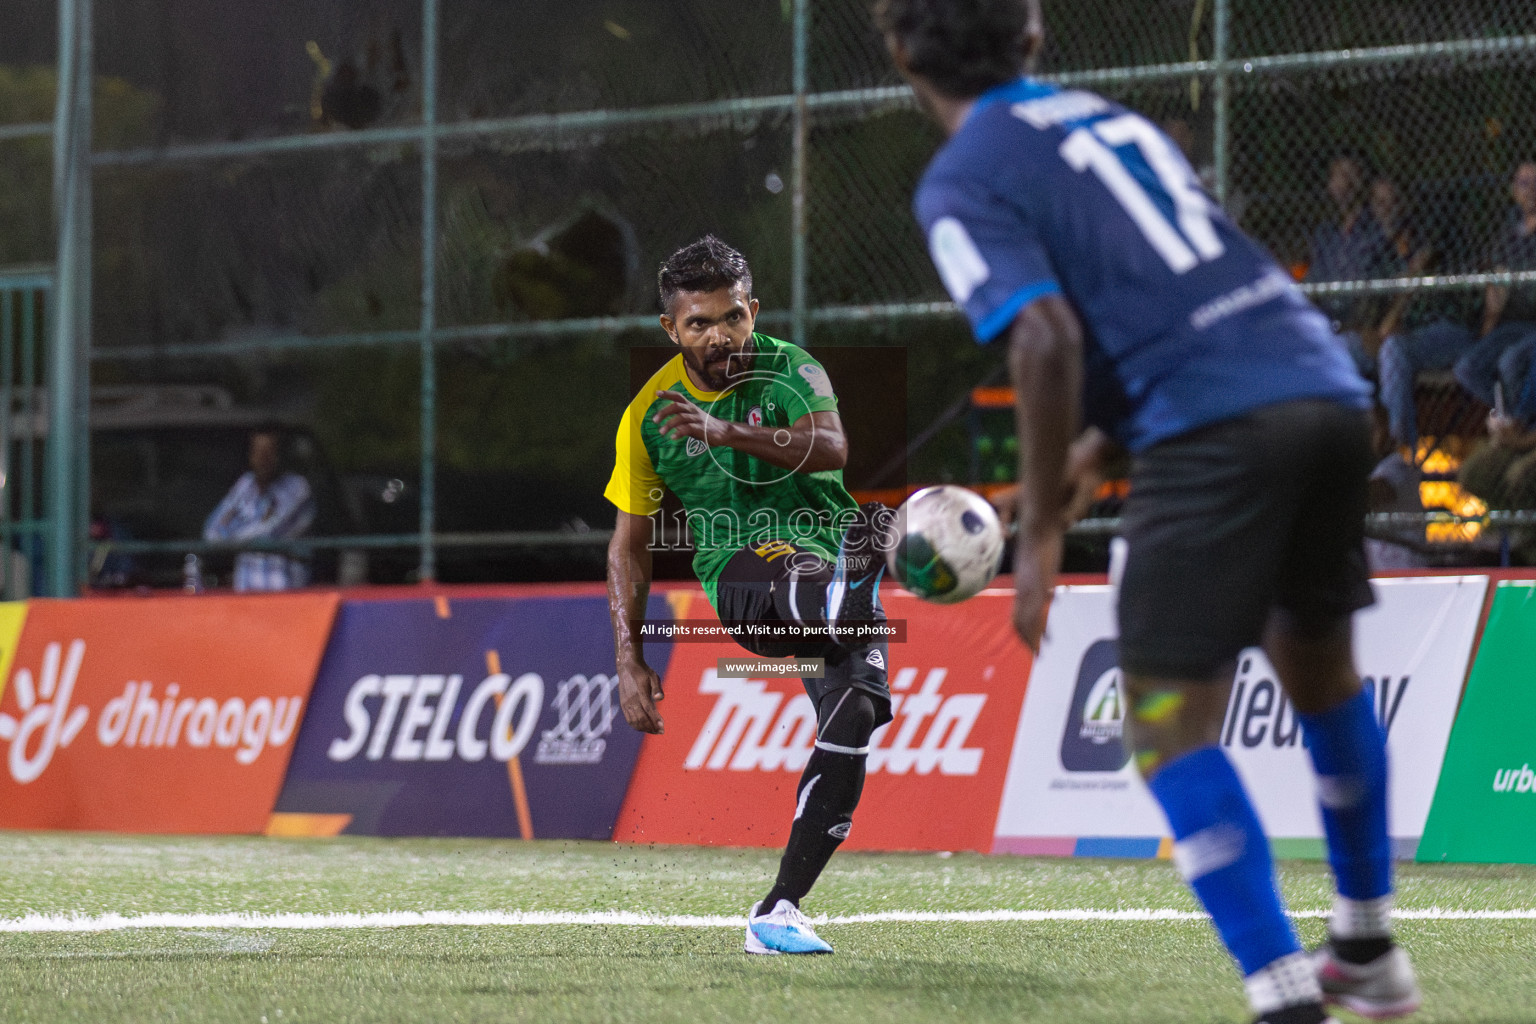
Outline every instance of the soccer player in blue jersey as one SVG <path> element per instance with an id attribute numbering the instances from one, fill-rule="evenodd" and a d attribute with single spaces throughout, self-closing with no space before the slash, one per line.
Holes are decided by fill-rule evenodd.
<path id="1" fill-rule="evenodd" d="M 1043 35 L 1038 0 L 878 0 L 875 16 L 896 64 L 949 137 L 921 179 L 914 205 L 941 277 L 982 343 L 1004 338 L 1014 385 L 1020 457 L 1015 627 L 1036 648 L 1059 562 L 1070 496 L 1091 472 L 1093 454 L 1118 444 L 1132 455 L 1131 488 L 1124 515 L 1125 560 L 1119 582 L 1120 661 L 1130 698 L 1127 728 L 1136 762 L 1174 832 L 1175 860 L 1240 968 L 1258 1023 L 1311 1024 L 1328 1021 L 1324 998 L 1379 1019 L 1407 1014 L 1420 1004 L 1412 967 L 1390 932 L 1391 875 L 1385 739 L 1353 665 L 1351 613 L 1373 601 L 1362 550 L 1370 447 L 1367 388 L 1327 323 L 1264 249 L 1242 234 L 1205 193 L 1179 150 L 1145 118 L 1091 92 L 1060 89 L 1024 75 Z M 1303 722 L 1338 891 L 1326 944 L 1312 956 L 1303 951 L 1279 895 L 1266 836 L 1241 782 L 1218 743 L 1237 654 L 1261 642 Z"/>

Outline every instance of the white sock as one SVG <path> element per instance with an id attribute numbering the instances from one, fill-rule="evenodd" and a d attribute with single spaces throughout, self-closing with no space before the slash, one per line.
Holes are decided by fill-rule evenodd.
<path id="1" fill-rule="evenodd" d="M 1390 937 L 1390 920 L 1393 897 L 1391 893 L 1373 900 L 1354 900 L 1336 894 L 1329 929 L 1330 937 L 1344 939 L 1365 939 Z"/>
<path id="2" fill-rule="evenodd" d="M 1278 959 L 1244 978 L 1244 985 L 1252 1008 L 1259 1016 L 1288 1006 L 1322 1001 L 1322 994 L 1316 971 L 1309 956 L 1304 952 L 1296 952 Z"/>

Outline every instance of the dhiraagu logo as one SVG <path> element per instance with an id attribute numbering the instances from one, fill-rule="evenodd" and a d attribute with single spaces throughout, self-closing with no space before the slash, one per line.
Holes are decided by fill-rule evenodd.
<path id="1" fill-rule="evenodd" d="M 70 644 L 67 658 L 61 659 L 61 646 L 57 642 L 47 645 L 39 679 L 35 680 L 30 670 L 25 667 L 17 671 L 13 682 L 20 719 L 0 713 L 0 738 L 10 742 L 8 764 L 13 780 L 23 784 L 35 781 L 49 765 L 56 751 L 72 742 L 86 723 L 89 713 L 85 707 L 70 708 L 70 704 L 85 650 L 84 641 L 76 640 Z"/>
<path id="2" fill-rule="evenodd" d="M 122 694 L 106 701 L 96 721 L 95 738 L 101 747 L 130 749 L 198 748 L 228 748 L 239 765 L 251 765 L 265 750 L 284 746 L 295 733 L 304 698 L 259 696 L 249 700 L 236 696 L 223 698 L 183 696 L 179 683 L 170 683 L 157 691 L 157 684 L 146 679 L 126 682 Z M 45 646 L 37 674 L 29 666 L 17 669 L 12 680 L 17 714 L 0 713 L 0 740 L 10 743 L 6 761 L 11 777 L 19 784 L 33 783 L 46 771 L 57 753 L 76 741 L 93 713 L 88 704 L 73 705 L 87 644 L 77 637 L 67 645 L 54 640 Z"/>

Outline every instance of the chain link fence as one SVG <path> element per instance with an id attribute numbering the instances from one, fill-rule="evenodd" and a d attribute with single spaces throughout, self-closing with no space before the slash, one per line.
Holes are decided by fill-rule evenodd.
<path id="1" fill-rule="evenodd" d="M 1000 382 L 1000 354 L 977 348 L 946 298 L 909 211 L 911 189 L 940 136 L 915 108 L 872 29 L 866 0 L 495 2 L 491 0 L 279 0 L 95 0 L 92 69 L 90 368 L 93 385 L 162 396 L 141 411 L 141 433 L 242 428 L 260 417 L 296 424 L 333 505 L 317 550 L 365 550 L 371 579 L 596 577 L 611 511 L 600 498 L 628 385 L 628 350 L 660 343 L 652 271 L 671 250 L 712 230 L 752 259 L 764 330 L 812 346 L 907 350 L 910 451 L 904 467 L 885 462 L 848 483 L 864 490 L 1007 476 L 1005 413 L 966 400 L 975 386 Z M 1045 0 L 1049 39 L 1039 73 L 1104 93 L 1148 114 L 1184 148 L 1215 196 L 1313 290 L 1375 372 L 1383 338 L 1446 323 L 1461 327 L 1408 375 L 1412 429 L 1393 428 L 1414 489 L 1385 510 L 1404 511 L 1415 497 L 1441 516 L 1426 532 L 1381 520 L 1424 561 L 1491 561 L 1504 555 L 1482 512 L 1531 508 L 1514 461 L 1469 493 L 1456 477 L 1485 442 L 1487 401 L 1459 384 L 1450 367 L 1484 329 L 1489 289 L 1509 284 L 1515 313 L 1536 265 L 1511 258 L 1516 169 L 1536 157 L 1536 1 L 1373 0 L 1324 8 L 1297 0 Z M 9 0 L 0 62 L 0 265 L 55 260 L 51 202 L 59 0 Z M 152 466 L 112 476 L 113 509 L 97 485 L 93 514 L 137 572 L 164 551 L 187 552 L 188 527 L 242 466 L 238 443 L 180 466 L 162 442 L 144 441 L 134 457 Z M 1339 244 L 1361 224 L 1375 224 L 1380 244 Z M 173 517 L 149 491 L 157 487 L 185 505 Z M 356 574 L 358 563 L 336 556 L 325 571 Z M 217 482 L 200 488 L 175 483 L 192 472 Z"/>

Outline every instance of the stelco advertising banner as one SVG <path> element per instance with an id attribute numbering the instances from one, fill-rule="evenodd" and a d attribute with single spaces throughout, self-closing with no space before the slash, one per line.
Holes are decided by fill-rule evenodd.
<path id="1" fill-rule="evenodd" d="M 993 827 L 1030 666 L 1030 656 L 1010 627 L 1011 595 L 987 592 L 955 608 L 937 607 L 900 592 L 881 596 L 891 623 L 904 623 L 904 640 L 888 645 L 894 721 L 875 732 L 862 799 L 846 847 L 856 849 L 989 850 Z M 786 841 L 794 810 L 797 782 L 813 748 L 817 715 L 798 678 L 722 678 L 718 661 L 747 655 L 734 642 L 675 642 L 664 680 L 664 735 L 647 738 L 613 838 L 624 841 L 775 847 Z M 675 615 L 681 620 L 714 616 L 702 593 L 673 593 Z"/>
<path id="2" fill-rule="evenodd" d="M 1450 861 L 1536 863 L 1536 649 L 1536 581 L 1505 581 L 1498 586 L 1468 686 L 1453 731 L 1434 803 L 1418 854 L 1419 861 Z"/>
<path id="3" fill-rule="evenodd" d="M 605 597 L 585 597 L 433 598 L 347 602 L 340 611 L 269 832 L 290 835 L 360 834 L 609 839 L 642 739 L 625 724 L 618 705 L 612 636 Z M 670 644 L 652 643 L 646 649 L 652 667 L 665 673 Z M 647 613 L 654 619 L 670 615 L 665 598 L 654 597 Z"/>
<path id="4" fill-rule="evenodd" d="M 0 707 L 0 749 L 5 753 L 5 770 L 0 773 L 0 827 L 187 833 L 256 833 L 267 825 L 338 602 L 335 594 L 38 600 L 30 603 Z"/>
<path id="5" fill-rule="evenodd" d="M 1114 591 L 1108 586 L 1060 588 L 1051 607 L 1047 640 L 1037 664 L 1019 724 L 997 826 L 996 851 L 1028 854 L 1153 856 L 1166 849 L 1166 822 L 1131 763 L 1122 741 L 1124 703 L 1115 645 Z M 1383 579 L 1374 581 L 1378 603 L 1355 617 L 1356 661 L 1388 737 L 1391 778 L 1389 824 L 1399 856 L 1412 856 L 1424 828 L 1456 710 L 1487 586 L 1485 576 Z M 1297 718 L 1264 654 L 1252 648 L 1241 655 L 1220 740 L 1243 779 L 1271 838 L 1310 841 L 1292 852 L 1305 853 L 1322 837 L 1312 772 Z"/>

